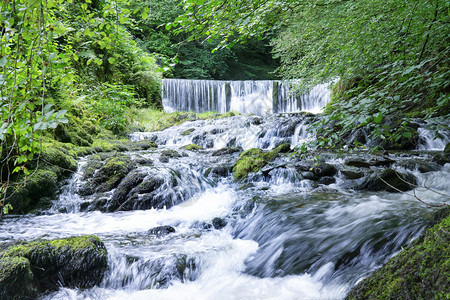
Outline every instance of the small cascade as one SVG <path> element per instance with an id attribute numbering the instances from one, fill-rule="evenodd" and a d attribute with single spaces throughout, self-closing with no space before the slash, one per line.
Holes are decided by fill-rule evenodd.
<path id="1" fill-rule="evenodd" d="M 256 116 L 236 116 L 223 119 L 213 120 L 202 120 L 185 123 L 165 130 L 157 133 L 136 132 L 131 134 L 130 138 L 135 141 L 146 139 L 154 140 L 158 145 L 175 146 L 183 146 L 191 144 L 195 144 L 206 149 L 220 149 L 226 147 L 241 147 L 245 150 L 250 148 L 271 149 L 286 142 L 296 145 L 303 143 L 312 137 L 311 133 L 306 130 L 307 126 L 316 116 L 300 114 L 283 114 L 263 118 Z"/>
<path id="2" fill-rule="evenodd" d="M 131 140 L 151 139 L 159 146 L 144 150 L 93 154 L 80 160 L 77 171 L 66 185 L 50 210 L 40 215 L 8 215 L 1 221 L 0 244 L 43 238 L 49 239 L 91 234 L 99 236 L 103 240 L 108 252 L 108 268 L 100 285 L 92 288 L 63 288 L 43 295 L 41 299 L 230 299 L 343 299 L 348 291 L 362 278 L 367 276 L 419 236 L 436 209 L 427 207 L 410 195 L 414 195 L 432 204 L 442 204 L 442 194 L 450 194 L 448 182 L 450 164 L 439 165 L 430 160 L 430 154 L 417 151 L 391 154 L 387 157 L 360 151 L 339 158 L 324 152 L 319 161 L 295 160 L 287 153 L 279 153 L 258 170 L 241 181 L 233 179 L 233 168 L 243 150 L 254 148 L 270 150 L 283 143 L 298 145 L 315 137 L 305 128 L 320 116 L 302 113 L 283 113 L 263 117 L 241 115 L 220 119 L 200 120 L 184 123 L 159 132 L 131 134 Z M 373 180 L 387 168 L 413 176 L 419 187 L 407 193 L 397 193 L 361 188 L 366 180 Z M 101 180 L 114 162 L 128 170 L 116 184 L 106 189 Z M 420 141 L 432 140 L 431 129 L 422 125 L 423 131 L 419 131 Z M 256 87 L 237 84 L 228 89 L 248 93 Z M 155 233 L 154 228 L 171 227 L 171 231 L 161 234 Z M 191 150 L 184 146 L 195 143 L 203 148 Z M 426 149 L 443 147 L 429 143 L 423 144 Z M 440 138 L 443 144 L 449 140 L 446 132 Z M 114 167 L 110 173 L 119 176 Z"/>
<path id="3" fill-rule="evenodd" d="M 292 91 L 291 86 L 292 84 L 288 82 L 264 80 L 258 81 L 225 81 L 203 80 L 169 79 L 164 79 L 162 82 L 163 105 L 166 112 L 183 111 L 191 111 L 199 113 L 210 111 L 215 111 L 220 113 L 224 113 L 230 111 L 235 111 L 244 114 L 254 114 L 262 116 L 270 113 L 305 112 L 319 113 L 330 100 L 330 91 L 327 84 L 322 84 L 314 87 L 307 94 L 298 94 Z"/>
<path id="4" fill-rule="evenodd" d="M 417 131 L 419 136 L 418 150 L 425 150 L 429 151 L 444 150 L 445 146 L 450 142 L 450 130 L 446 129 L 442 126 L 440 126 L 441 130 L 437 132 L 430 127 L 432 126 L 419 127 Z"/>

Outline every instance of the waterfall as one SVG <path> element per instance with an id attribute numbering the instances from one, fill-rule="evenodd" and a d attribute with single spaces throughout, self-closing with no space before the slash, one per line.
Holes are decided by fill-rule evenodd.
<path id="1" fill-rule="evenodd" d="M 203 112 L 212 111 L 223 113 L 230 111 L 235 111 L 245 114 L 249 114 L 264 115 L 270 113 L 300 112 L 303 111 L 315 113 L 319 113 L 330 100 L 330 91 L 327 84 L 323 84 L 315 86 L 306 94 L 298 94 L 292 91 L 291 86 L 291 82 L 273 81 L 269 80 L 259 81 L 225 81 L 203 80 L 169 79 L 164 79 L 162 82 L 163 105 L 166 112 L 183 111 Z"/>

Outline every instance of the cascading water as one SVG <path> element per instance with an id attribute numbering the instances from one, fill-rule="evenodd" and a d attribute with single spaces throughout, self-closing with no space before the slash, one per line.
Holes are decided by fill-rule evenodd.
<path id="1" fill-rule="evenodd" d="M 224 81 L 202 80 L 168 79 L 164 79 L 162 82 L 163 105 L 166 112 L 183 111 L 203 112 L 212 111 L 223 113 L 230 111 L 235 111 L 244 114 L 254 114 L 262 116 L 269 113 L 306 112 L 319 113 L 330 99 L 330 91 L 327 84 L 322 84 L 315 87 L 305 94 L 298 94 L 292 91 L 290 82 L 270 81 Z"/>
<path id="2" fill-rule="evenodd" d="M 86 196 L 79 192 L 89 179 L 83 175 L 91 157 L 79 161 L 79 169 L 50 210 L 43 215 L 7 216 L 1 222 L 0 242 L 7 242 L 40 238 L 57 238 L 86 234 L 96 234 L 105 242 L 109 254 L 108 270 L 100 286 L 88 289 L 62 289 L 46 295 L 41 299 L 303 299 L 341 299 L 356 282 L 366 276 L 419 235 L 433 211 L 409 195 L 384 192 L 359 191 L 348 187 L 359 185 L 363 179 L 348 179 L 339 171 L 327 183 L 312 180 L 291 161 L 287 155 L 282 155 L 262 170 L 252 175 L 245 184 L 235 182 L 230 171 L 239 154 L 239 150 L 218 154 L 222 147 L 270 149 L 286 142 L 298 144 L 312 137 L 303 129 L 317 116 L 300 114 L 285 114 L 265 117 L 251 116 L 237 116 L 225 119 L 193 121 L 156 133 L 133 133 L 132 139 L 152 139 L 159 145 L 157 149 L 123 153 L 138 165 L 132 172 L 163 183 L 152 191 L 151 195 L 174 206 L 125 211 L 106 210 L 100 212 L 96 203 L 115 196 L 118 189 Z M 450 166 L 436 167 L 431 172 L 421 173 L 417 167 L 427 157 L 418 152 L 410 155 L 391 156 L 395 162 L 392 168 L 402 172 L 406 168 L 416 176 L 420 187 L 426 182 L 427 186 L 442 193 L 450 194 L 448 182 Z M 429 189 L 416 188 L 417 195 L 431 203 L 439 203 L 442 196 Z M 173 226 L 175 233 L 157 237 L 148 230 L 158 226 Z M 206 149 L 190 152 L 179 148 L 192 142 Z M 339 168 L 345 163 L 343 159 L 326 157 L 326 162 Z M 176 150 L 179 154 L 163 160 L 163 151 Z M 131 199 L 138 201 L 148 196 L 142 193 Z M 364 160 L 377 159 L 363 152 Z M 220 227 L 215 222 L 217 217 L 220 221 Z M 379 167 L 371 167 L 371 173 Z"/>

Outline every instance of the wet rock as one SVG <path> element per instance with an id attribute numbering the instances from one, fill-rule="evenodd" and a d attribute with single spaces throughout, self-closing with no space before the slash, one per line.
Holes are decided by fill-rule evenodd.
<path id="1" fill-rule="evenodd" d="M 191 144 L 181 147 L 181 149 L 192 151 L 204 150 L 202 149 L 204 148 L 195 144 Z"/>
<path id="2" fill-rule="evenodd" d="M 230 148 L 231 147 L 235 147 L 236 145 L 236 138 L 233 138 L 231 139 L 227 142 L 226 147 Z"/>
<path id="3" fill-rule="evenodd" d="M 118 209 L 120 210 L 124 210 L 124 203 L 131 197 L 133 193 L 135 188 L 143 181 L 146 176 L 147 175 L 143 173 L 138 171 L 132 171 L 122 180 L 115 190 L 111 199 L 110 204 L 108 207 L 108 211 L 113 211 Z"/>
<path id="4" fill-rule="evenodd" d="M 313 173 L 318 176 L 320 177 L 327 176 L 334 176 L 337 172 L 337 168 L 334 166 L 330 164 L 322 162 L 320 162 L 313 167 Z"/>
<path id="5" fill-rule="evenodd" d="M 232 168 L 232 166 L 228 165 L 221 165 L 223 166 L 218 166 L 210 168 L 207 169 L 204 174 L 205 177 L 209 176 L 209 175 L 213 177 L 224 177 L 228 176 L 231 172 Z"/>
<path id="6" fill-rule="evenodd" d="M 195 128 L 191 128 L 189 129 L 188 129 L 182 132 L 181 135 L 184 136 L 190 135 L 194 130 L 195 132 Z"/>
<path id="7" fill-rule="evenodd" d="M 153 148 L 157 148 L 157 144 L 153 141 L 147 139 L 143 139 L 143 140 L 131 142 L 129 146 L 130 150 L 134 151 L 143 150 L 147 150 Z"/>
<path id="8" fill-rule="evenodd" d="M 170 159 L 169 158 L 169 157 L 164 156 L 160 156 L 159 159 L 160 162 L 164 163 L 168 163 Z"/>
<path id="9" fill-rule="evenodd" d="M 156 174 L 152 175 L 150 175 L 145 178 L 140 185 L 135 188 L 135 192 L 139 194 L 149 193 L 154 191 L 158 188 L 164 183 L 164 179 Z"/>
<path id="10" fill-rule="evenodd" d="M 204 148 L 211 149 L 209 148 L 214 148 L 214 141 L 211 139 L 207 139 L 205 142 L 204 146 L 206 147 Z"/>
<path id="11" fill-rule="evenodd" d="M 93 177 L 89 179 L 87 183 L 78 190 L 81 195 L 90 195 L 96 192 L 104 192 L 109 191 L 118 186 L 121 180 L 132 170 L 136 167 L 135 163 L 129 157 L 124 155 L 110 157 L 106 160 L 104 164 L 98 171 L 94 173 Z"/>
<path id="12" fill-rule="evenodd" d="M 291 151 L 291 144 L 289 143 L 283 143 L 279 145 L 272 150 L 278 151 L 276 152 L 278 153 L 287 153 Z"/>
<path id="13" fill-rule="evenodd" d="M 215 128 L 211 130 L 210 133 L 211 134 L 215 135 L 214 134 L 222 133 L 226 130 L 222 129 Z"/>
<path id="14" fill-rule="evenodd" d="M 360 168 L 369 168 L 372 166 L 381 166 L 390 167 L 395 161 L 389 158 L 385 157 L 381 157 L 379 158 L 373 159 L 366 161 L 368 160 L 356 159 L 352 159 L 346 160 L 344 164 L 348 166 Z"/>
<path id="15" fill-rule="evenodd" d="M 258 117 L 255 117 L 251 119 L 250 122 L 253 125 L 261 125 L 262 123 L 262 118 Z"/>
<path id="16" fill-rule="evenodd" d="M 413 189 L 417 183 L 417 180 L 414 175 L 408 172 L 403 172 L 395 171 L 391 169 L 387 169 L 383 170 L 377 170 L 373 173 L 367 177 L 358 189 L 364 190 L 375 191 L 385 191 L 392 192 L 407 191 Z"/>
<path id="17" fill-rule="evenodd" d="M 166 225 L 164 226 L 159 226 L 151 229 L 147 232 L 151 235 L 154 235 L 158 237 L 162 237 L 175 232 L 175 228 L 171 227 L 173 226 L 168 226 Z"/>
<path id="18" fill-rule="evenodd" d="M 13 193 L 12 189 L 7 193 L 12 193 L 8 200 L 8 201 L 13 207 L 13 212 L 18 214 L 21 213 L 26 213 L 34 209 L 43 208 L 39 205 L 45 204 L 45 198 L 54 198 L 58 188 L 58 177 L 56 173 L 51 170 L 43 169 L 39 169 L 27 178 L 25 185 Z"/>
<path id="19" fill-rule="evenodd" d="M 239 152 L 243 151 L 242 147 L 225 147 L 227 148 L 222 148 L 213 152 L 212 155 L 213 156 L 220 156 L 230 154 L 237 152 Z"/>
<path id="20" fill-rule="evenodd" d="M 303 179 L 309 180 L 316 181 L 319 179 L 318 176 L 316 176 L 313 172 L 309 171 L 304 171 L 300 173 Z"/>
<path id="21" fill-rule="evenodd" d="M 318 181 L 319 184 L 330 185 L 330 184 L 334 184 L 336 181 L 337 180 L 333 177 L 329 176 L 323 176 L 325 177 L 321 177 Z"/>
<path id="22" fill-rule="evenodd" d="M 100 283 L 107 266 L 107 253 L 104 244 L 97 236 L 81 236 L 64 239 L 50 240 L 42 240 L 10 247 L 0 253 L 0 295 L 5 295 L 7 299 L 24 299 L 21 297 L 33 297 L 48 290 L 58 290 L 61 286 L 72 288 L 90 288 Z"/>
<path id="23" fill-rule="evenodd" d="M 348 166 L 350 166 L 360 168 L 370 168 L 371 164 L 368 161 L 355 159 L 349 159 L 351 160 L 346 160 L 344 164 Z"/>
<path id="24" fill-rule="evenodd" d="M 382 268 L 377 270 L 372 274 L 353 287 L 345 299 L 349 300 L 358 299 L 371 299 L 375 297 L 381 299 L 445 299 L 450 285 L 449 262 L 449 249 L 450 237 L 448 233 L 450 230 L 450 218 L 448 209 L 443 215 L 444 219 L 434 226 L 427 230 L 409 246 L 387 262 Z"/>
<path id="25" fill-rule="evenodd" d="M 432 160 L 436 163 L 440 165 L 445 165 L 446 163 L 450 163 L 450 143 L 447 143 L 446 147 L 445 147 L 443 152 L 442 150 L 442 153 L 435 155 Z"/>
<path id="26" fill-rule="evenodd" d="M 347 179 L 352 179 L 350 180 L 362 178 L 364 175 L 364 173 L 360 170 L 356 168 L 354 169 L 344 169 L 340 170 L 341 174 Z"/>
<path id="27" fill-rule="evenodd" d="M 182 155 L 178 152 L 175 150 L 165 150 L 161 152 L 161 157 L 176 158 L 182 157 L 184 155 Z"/>
<path id="28" fill-rule="evenodd" d="M 203 141 L 204 143 L 206 137 L 206 133 L 203 133 L 203 134 L 195 136 L 192 138 L 192 142 L 195 144 L 203 144 Z"/>
<path id="29" fill-rule="evenodd" d="M 4 257 L 0 257 L 0 299 L 33 299 L 38 296 L 38 292 L 37 288 L 33 282 L 34 278 L 29 260 L 23 257 L 13 256 L 14 257 L 6 256 Z"/>
<path id="30" fill-rule="evenodd" d="M 294 134 L 296 126 L 297 126 L 298 122 L 292 120 L 288 120 L 288 121 L 282 123 L 279 128 L 277 134 L 278 137 L 290 137 Z"/>
<path id="31" fill-rule="evenodd" d="M 194 258 L 189 258 L 185 255 L 174 255 L 171 257 L 165 257 L 148 262 L 142 266 L 142 272 L 147 272 L 151 274 L 151 284 L 155 286 L 155 288 L 167 288 L 173 280 L 184 282 L 187 280 L 191 281 L 197 278 L 196 266 Z"/>
<path id="32" fill-rule="evenodd" d="M 212 224 L 215 229 L 220 229 L 224 228 L 227 224 L 227 221 L 222 218 L 217 217 L 212 220 Z"/>
<path id="33" fill-rule="evenodd" d="M 378 166 L 390 167 L 396 161 L 389 158 L 383 157 L 381 158 L 371 159 L 369 162 L 371 165 L 372 166 L 380 167 Z"/>
<path id="34" fill-rule="evenodd" d="M 136 163 L 144 166 L 149 166 L 153 164 L 153 162 L 150 158 L 146 158 L 141 156 L 134 159 L 135 164 Z"/>
<path id="35" fill-rule="evenodd" d="M 414 170 L 418 169 L 417 170 L 422 173 L 426 173 L 440 170 L 441 166 L 438 164 L 434 162 L 426 161 L 412 160 L 408 160 L 410 161 L 406 161 L 399 163 L 399 166 L 406 168 L 404 169 Z"/>

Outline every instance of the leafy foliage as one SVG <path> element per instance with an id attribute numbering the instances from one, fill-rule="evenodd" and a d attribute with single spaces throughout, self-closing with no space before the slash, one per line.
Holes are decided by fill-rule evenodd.
<path id="1" fill-rule="evenodd" d="M 278 60 L 272 59 L 271 50 L 264 42 L 253 39 L 245 45 L 237 45 L 232 49 L 221 49 L 212 53 L 219 41 L 206 42 L 190 41 L 185 33 L 175 34 L 162 25 L 172 23 L 183 11 L 179 5 L 180 1 L 174 0 L 147 0 L 142 2 L 132 1 L 128 4 L 130 11 L 147 7 L 150 11 L 144 20 L 138 13 L 132 15 L 139 27 L 129 27 L 130 31 L 140 40 L 140 45 L 149 52 L 157 54 L 161 65 L 164 69 L 166 77 L 201 79 L 269 79 L 274 78 L 273 72 L 279 64 Z"/>
<path id="2" fill-rule="evenodd" d="M 40 139 L 47 131 L 55 129 L 59 124 L 68 122 L 69 117 L 81 107 L 91 112 L 91 119 L 118 133 L 124 129 L 128 121 L 125 111 L 131 105 L 159 107 L 159 86 L 160 72 L 156 64 L 156 59 L 141 49 L 124 26 L 133 24 L 130 10 L 126 9 L 124 0 L 107 1 L 99 0 L 85 0 L 81 1 L 63 0 L 30 1 L 26 0 L 7 0 L 0 3 L 0 96 L 2 124 L 0 128 L 0 157 L 1 161 L 0 174 L 1 183 L 0 192 L 0 215 L 7 212 L 12 208 L 6 202 L 9 188 L 20 186 L 19 174 L 30 175 L 29 166 L 38 166 L 30 160 L 39 160 Z M 148 8 L 142 8 L 141 13 L 149 13 Z"/>
<path id="3" fill-rule="evenodd" d="M 450 103 L 449 98 L 450 72 L 449 65 L 450 49 L 449 44 L 450 38 L 449 14 L 450 0 L 423 0 L 411 1 L 389 0 L 385 1 L 373 0 L 352 1 L 332 0 L 315 1 L 283 0 L 237 1 L 215 0 L 187 0 L 183 2 L 185 12 L 172 23 L 165 26 L 179 32 L 189 32 L 190 39 L 221 40 L 216 48 L 222 48 L 247 40 L 252 37 L 269 37 L 276 56 L 281 60 L 280 73 L 287 79 L 301 78 L 299 90 L 320 83 L 340 80 L 334 89 L 333 100 L 327 108 L 327 117 L 314 126 L 321 137 L 313 143 L 312 148 L 342 147 L 342 135 L 355 128 L 370 125 L 373 139 L 399 140 L 403 136 L 407 138 L 413 133 L 405 129 L 408 117 L 446 117 L 449 113 Z M 399 125 L 391 128 L 386 116 L 398 119 Z"/>

